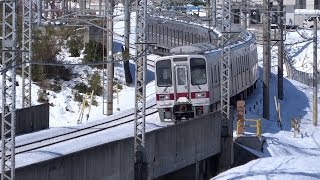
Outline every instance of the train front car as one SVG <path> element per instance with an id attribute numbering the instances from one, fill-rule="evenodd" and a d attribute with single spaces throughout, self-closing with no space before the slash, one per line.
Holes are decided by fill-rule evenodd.
<path id="1" fill-rule="evenodd" d="M 156 92 L 157 106 L 159 111 L 160 119 L 163 121 L 175 121 L 183 119 L 181 118 L 189 119 L 207 112 L 209 109 L 209 92 L 207 76 L 207 66 L 205 57 L 201 55 L 174 55 L 160 58 L 156 60 L 156 86 L 157 84 Z"/>

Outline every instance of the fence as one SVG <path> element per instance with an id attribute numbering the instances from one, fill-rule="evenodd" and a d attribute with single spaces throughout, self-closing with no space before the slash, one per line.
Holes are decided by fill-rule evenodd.
<path id="1" fill-rule="evenodd" d="M 313 86 L 313 73 L 309 73 L 301 71 L 295 69 L 291 63 L 287 54 L 286 53 L 284 61 L 287 71 L 288 76 L 289 78 L 297 81 L 307 85 L 309 86 Z M 319 84 L 319 80 L 318 78 L 318 82 Z"/>
<path id="2" fill-rule="evenodd" d="M 35 131 L 49 128 L 49 104 L 40 104 L 42 105 L 38 105 L 25 108 L 19 109 L 16 110 L 16 134 L 21 134 L 33 132 Z M 0 114 L 0 117 L 2 117 L 2 114 Z M 0 134 L 1 132 L 1 127 L 0 129 Z"/>

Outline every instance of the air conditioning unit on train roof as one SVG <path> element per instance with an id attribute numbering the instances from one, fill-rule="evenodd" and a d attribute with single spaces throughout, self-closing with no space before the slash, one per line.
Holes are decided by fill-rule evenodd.
<path id="1" fill-rule="evenodd" d="M 200 54 L 205 52 L 206 51 L 212 50 L 216 48 L 217 48 L 214 44 L 208 43 L 196 43 L 198 44 L 193 44 L 181 46 L 175 47 L 171 49 L 170 50 L 170 54 L 188 54 L 195 53 Z"/>

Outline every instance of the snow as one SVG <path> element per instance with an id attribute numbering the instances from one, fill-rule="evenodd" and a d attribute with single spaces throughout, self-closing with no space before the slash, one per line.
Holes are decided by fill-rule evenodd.
<path id="1" fill-rule="evenodd" d="M 271 157 L 260 159 L 254 160 L 250 162 L 243 166 L 240 166 L 221 174 L 217 177 L 212 179 L 226 179 L 230 180 L 241 179 L 255 180 L 260 179 L 258 180 L 271 179 L 284 179 L 297 180 L 306 179 L 310 180 L 315 179 L 319 179 L 320 175 L 319 170 L 320 163 L 319 158 L 315 158 L 311 156 L 285 156 L 280 158 L 278 157 Z"/>
<path id="2" fill-rule="evenodd" d="M 284 99 L 280 102 L 281 106 L 282 130 L 277 126 L 277 118 L 274 101 L 274 96 L 277 96 L 277 48 L 273 48 L 272 53 L 272 74 L 270 80 L 270 118 L 267 120 L 262 118 L 262 97 L 263 97 L 261 77 L 262 77 L 262 46 L 258 46 L 258 50 L 260 70 L 260 77 L 257 90 L 246 101 L 246 119 L 262 119 L 262 135 L 266 138 L 266 142 L 263 148 L 263 152 L 247 148 L 251 152 L 261 158 L 251 161 L 244 165 L 233 168 L 222 173 L 212 179 L 320 179 L 320 168 L 318 168 L 320 164 L 320 132 L 319 127 L 313 126 L 312 106 L 313 100 L 313 93 L 312 88 L 296 81 L 284 78 Z M 292 59 L 294 66 L 299 70 L 312 73 L 312 63 L 313 59 L 312 52 L 312 31 L 304 30 L 298 30 L 302 32 L 291 32 L 287 33 L 286 46 L 287 51 Z M 301 118 L 300 132 L 295 138 L 291 125 L 291 118 Z M 247 134 L 251 134 L 256 131 L 248 130 Z M 307 39 L 300 36 L 299 33 L 304 35 Z"/>

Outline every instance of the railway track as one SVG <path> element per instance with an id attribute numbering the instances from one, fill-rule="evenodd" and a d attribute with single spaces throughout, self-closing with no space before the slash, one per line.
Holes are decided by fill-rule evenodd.
<path id="1" fill-rule="evenodd" d="M 15 150 L 15 154 L 19 154 L 38 149 L 56 144 L 78 138 L 82 137 L 99 132 L 115 127 L 123 125 L 134 121 L 134 112 L 132 113 L 126 114 L 119 117 L 115 117 L 115 118 L 105 122 L 101 122 L 96 124 L 90 125 L 86 127 L 79 129 L 75 129 L 68 132 L 44 138 L 42 138 L 32 141 L 30 141 L 16 145 Z M 146 106 L 146 116 L 148 116 L 154 114 L 158 112 L 158 110 L 154 108 L 157 104 L 153 103 Z M 154 61 L 148 59 L 147 61 L 147 65 L 151 67 L 154 67 Z"/>
<path id="2" fill-rule="evenodd" d="M 129 123 L 134 121 L 134 114 L 130 114 L 123 117 L 119 117 L 106 122 L 104 122 L 90 126 L 85 128 L 79 129 L 66 133 L 58 135 L 53 136 L 39 140 L 22 144 L 16 146 L 16 154 L 18 154 L 34 150 L 52 145 L 67 141 L 85 136 L 102 131 L 118 126 L 120 126 L 124 124 Z M 152 108 L 156 105 L 151 105 L 146 109 L 147 111 L 146 115 L 148 116 L 157 113 L 157 109 Z"/>

